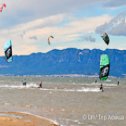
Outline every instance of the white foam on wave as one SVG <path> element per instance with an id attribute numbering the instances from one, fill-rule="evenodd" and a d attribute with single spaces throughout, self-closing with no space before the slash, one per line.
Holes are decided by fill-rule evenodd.
<path id="1" fill-rule="evenodd" d="M 103 86 L 114 87 L 118 86 L 116 85 L 118 84 L 110 83 L 112 84 L 106 83 L 104 84 L 103 85 Z"/>
<path id="2" fill-rule="evenodd" d="M 86 87 L 78 88 L 79 89 L 75 88 L 71 89 L 65 88 L 61 89 L 61 88 L 54 87 L 56 88 L 39 88 L 40 90 L 45 91 L 53 91 L 68 92 L 100 92 L 100 89 L 98 88 L 84 88 Z M 0 85 L 0 88 L 15 89 L 36 89 L 37 88 L 38 90 L 38 85 L 36 84 L 27 84 L 26 86 L 20 85 Z"/>
<path id="3" fill-rule="evenodd" d="M 0 85 L 0 88 L 5 88 L 14 89 L 14 88 L 18 89 L 31 88 L 37 88 L 39 86 L 36 84 L 27 84 L 26 86 L 22 85 Z"/>
<path id="4" fill-rule="evenodd" d="M 55 91 L 68 92 L 100 92 L 100 89 L 98 88 L 87 88 L 73 89 L 57 89 L 59 88 L 51 89 L 43 88 L 39 90 L 51 91 Z"/>

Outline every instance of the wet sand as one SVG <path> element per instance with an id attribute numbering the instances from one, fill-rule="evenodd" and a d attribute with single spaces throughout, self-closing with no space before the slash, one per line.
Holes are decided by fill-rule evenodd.
<path id="1" fill-rule="evenodd" d="M 60 126 L 55 122 L 53 121 L 43 117 L 36 116 L 31 114 L 16 112 L 0 112 L 0 126 Z"/>

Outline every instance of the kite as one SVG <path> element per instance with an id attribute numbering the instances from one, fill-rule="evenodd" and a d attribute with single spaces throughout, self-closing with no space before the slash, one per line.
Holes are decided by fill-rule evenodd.
<path id="1" fill-rule="evenodd" d="M 48 43 L 50 46 L 51 42 L 50 44 L 50 39 L 51 39 L 55 38 L 53 36 L 49 36 L 48 39 Z"/>
<path id="2" fill-rule="evenodd" d="M 4 44 L 4 48 L 5 58 L 7 62 L 12 62 L 13 59 L 12 54 L 12 41 L 10 40 L 8 41 Z"/>
<path id="3" fill-rule="evenodd" d="M 101 36 L 105 43 L 108 45 L 110 41 L 109 37 L 107 33 L 105 33 Z"/>
<path id="4" fill-rule="evenodd" d="M 108 76 L 109 76 L 110 66 L 110 60 L 108 55 L 106 54 L 102 54 L 100 58 L 100 72 L 99 76 L 100 80 L 107 80 Z"/>
<path id="5" fill-rule="evenodd" d="M 0 12 L 4 11 L 3 10 L 3 8 L 6 8 L 6 4 L 4 3 L 2 4 L 0 4 Z"/>

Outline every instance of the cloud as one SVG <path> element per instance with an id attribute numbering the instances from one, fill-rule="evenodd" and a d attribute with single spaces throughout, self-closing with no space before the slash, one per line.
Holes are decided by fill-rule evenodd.
<path id="1" fill-rule="evenodd" d="M 99 33 L 107 32 L 113 35 L 121 35 L 125 36 L 126 34 L 125 30 L 126 28 L 124 21 L 125 14 L 120 14 L 123 16 L 117 17 L 112 19 L 111 15 L 115 14 L 118 10 L 123 10 L 116 7 L 126 6 L 126 0 L 77 0 L 79 1 L 71 0 L 65 0 L 61 1 L 57 0 L 45 0 L 47 1 L 39 0 L 29 0 L 25 1 L 19 0 L 13 1 L 7 0 L 3 0 L 7 5 L 7 7 L 0 16 L 0 47 L 2 48 L 6 40 L 9 39 L 13 40 L 14 54 L 27 54 L 40 51 L 44 52 L 56 48 L 66 48 L 70 47 L 85 48 L 101 47 L 99 38 L 99 46 L 97 46 L 97 42 L 95 42 L 100 36 L 94 33 Z M 51 42 L 51 46 L 48 46 L 48 38 L 51 34 L 54 38 Z M 111 9 L 112 8 L 116 8 L 116 12 Z M 3 50 L 0 50 L 0 54 L 3 54 Z M 93 42 L 90 45 L 89 42 Z M 91 34 L 89 33 L 93 33 L 93 35 Z"/>
<path id="2" fill-rule="evenodd" d="M 90 42 L 95 42 L 97 40 L 95 38 L 90 35 L 86 36 L 85 35 L 84 40 Z"/>
<path id="3" fill-rule="evenodd" d="M 126 0 L 106 0 L 104 3 L 105 8 L 106 7 L 113 8 L 117 7 L 124 6 L 126 5 Z"/>
<path id="4" fill-rule="evenodd" d="M 11 28 L 8 28 L 0 29 L 1 38 L 0 39 L 1 43 L 1 47 L 3 45 L 7 38 L 13 40 L 14 53 L 17 54 L 29 54 L 29 53 L 42 51 L 44 52 L 49 50 L 53 48 L 64 47 L 70 47 L 71 43 L 79 41 L 82 36 L 82 34 L 95 32 L 96 27 L 103 24 L 108 21 L 111 17 L 107 15 L 93 17 L 85 18 L 77 18 L 72 16 L 68 14 L 60 14 L 62 15 L 49 16 L 49 17 L 37 19 L 29 22 L 20 24 L 15 26 Z M 51 48 L 49 47 L 48 46 L 47 40 L 50 35 L 54 35 L 54 39 L 52 41 Z M 92 37 L 89 37 L 88 40 L 94 41 Z M 77 48 L 77 44 L 75 44 L 76 46 Z M 30 48 L 30 49 L 27 48 L 31 47 Z M 68 45 L 66 44 L 69 43 Z"/>
<path id="5" fill-rule="evenodd" d="M 113 18 L 107 23 L 104 24 L 96 28 L 96 32 L 99 33 L 107 32 L 108 33 L 112 35 L 122 36 L 126 36 L 126 11 L 125 11 L 121 13 L 120 14 Z"/>
<path id="6" fill-rule="evenodd" d="M 28 37 L 30 38 L 28 39 L 37 40 L 39 39 L 35 36 L 31 36 L 32 37 Z"/>
<path id="7" fill-rule="evenodd" d="M 6 9 L 2 14 L 0 17 L 0 22 L 1 20 L 0 27 L 10 27 L 19 24 L 28 22 L 32 20 L 34 20 L 38 18 L 42 18 L 51 16 L 59 14 L 68 13 L 73 13 L 81 9 L 83 9 L 88 6 L 94 4 L 92 3 L 96 3 L 101 0 L 77 0 L 79 1 L 71 0 L 65 0 L 61 1 L 57 0 L 45 0 L 47 1 L 39 0 L 30 0 L 24 1 L 20 0 L 12 1 L 7 0 L 3 1 L 7 4 L 7 8 Z"/>

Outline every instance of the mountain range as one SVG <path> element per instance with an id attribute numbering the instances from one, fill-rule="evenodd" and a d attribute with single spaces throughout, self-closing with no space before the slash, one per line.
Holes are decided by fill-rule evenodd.
<path id="1" fill-rule="evenodd" d="M 122 77 L 123 76 L 126 74 L 126 50 L 109 49 L 103 50 L 95 49 L 89 50 L 91 49 L 82 49 L 84 50 L 73 48 L 66 48 L 68 49 L 59 50 L 55 49 L 45 53 L 37 52 L 39 53 L 33 53 L 29 55 L 18 55 L 20 56 L 14 55 L 13 58 L 13 62 L 9 63 L 6 62 L 4 58 L 5 57 L 0 57 L 0 75 L 63 75 L 70 74 L 89 75 L 98 75 L 99 73 L 100 55 L 103 54 L 108 54 L 108 55 L 110 58 L 110 76 Z"/>

